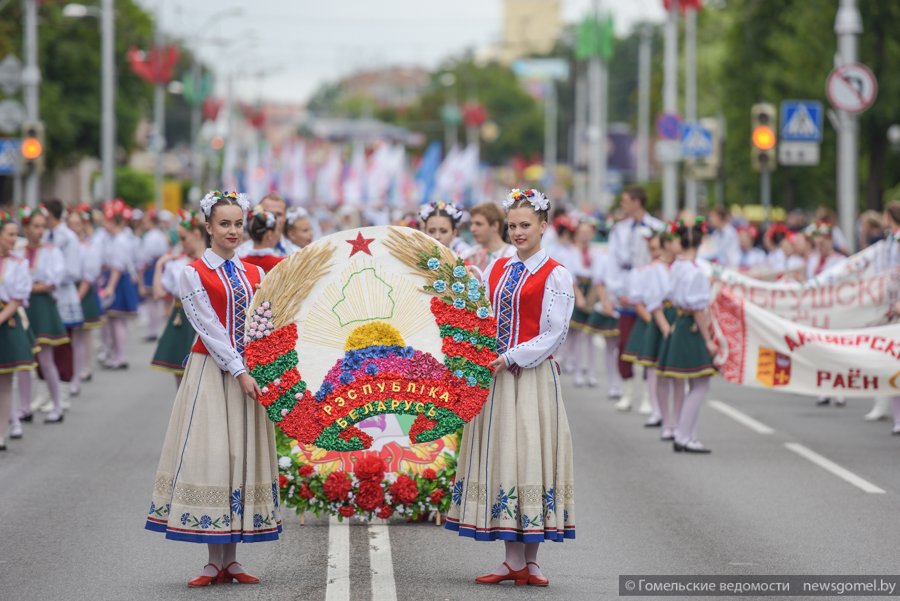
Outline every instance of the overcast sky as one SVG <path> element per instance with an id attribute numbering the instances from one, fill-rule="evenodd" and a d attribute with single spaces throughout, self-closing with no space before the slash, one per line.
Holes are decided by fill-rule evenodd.
<path id="1" fill-rule="evenodd" d="M 443 59 L 469 47 L 482 48 L 500 39 L 502 0 L 257 0 L 245 2 L 238 0 L 137 0 L 141 4 L 162 17 L 163 29 L 186 39 L 223 76 L 229 72 L 241 73 L 236 92 L 244 100 L 264 99 L 302 103 L 321 84 L 357 70 L 398 64 L 434 67 Z M 618 32 L 626 33 L 636 21 L 664 19 L 662 0 L 601 0 L 602 9 L 613 12 Z M 576 21 L 589 10 L 594 0 L 563 0 L 563 20 L 569 22 Z M 204 32 L 200 30 L 215 14 L 242 6 L 243 14 L 222 19 Z M 220 84 L 219 93 L 224 93 L 224 85 Z"/>

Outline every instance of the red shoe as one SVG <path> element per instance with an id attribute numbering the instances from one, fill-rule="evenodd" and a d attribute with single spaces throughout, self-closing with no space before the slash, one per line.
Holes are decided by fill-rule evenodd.
<path id="1" fill-rule="evenodd" d="M 546 577 L 534 575 L 529 572 L 528 581 L 527 585 L 541 587 L 545 587 L 549 586 L 549 581 Z M 535 562 L 528 562 L 526 565 L 526 570 L 528 565 L 534 565 L 540 570 L 540 566 Z"/>
<path id="2" fill-rule="evenodd" d="M 508 573 L 504 575 L 490 574 L 479 576 L 475 579 L 476 583 L 483 584 L 498 584 L 504 581 L 510 580 L 514 580 L 516 585 L 525 585 L 529 583 L 529 574 L 527 566 L 520 570 L 512 570 L 508 564 L 504 561 L 503 565 L 507 568 Z"/>
<path id="3" fill-rule="evenodd" d="M 258 577 L 249 574 L 245 572 L 241 573 L 233 573 L 228 570 L 234 564 L 241 565 L 236 561 L 229 564 L 224 568 L 220 574 L 219 583 L 230 583 L 234 580 L 240 584 L 258 584 L 260 581 Z"/>
<path id="4" fill-rule="evenodd" d="M 205 587 L 221 581 L 223 571 L 213 564 L 210 563 L 203 567 L 212 566 L 217 570 L 217 574 L 214 576 L 201 575 L 187 582 L 189 587 Z"/>

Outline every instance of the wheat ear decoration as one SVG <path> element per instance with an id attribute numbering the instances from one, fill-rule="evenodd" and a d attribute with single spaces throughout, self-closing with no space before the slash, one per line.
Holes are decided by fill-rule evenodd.
<path id="1" fill-rule="evenodd" d="M 293 322 L 303 302 L 321 278 L 329 272 L 333 265 L 332 257 L 336 248 L 331 244 L 309 246 L 281 262 L 269 273 L 264 277 L 261 285 L 254 298 L 251 310 L 254 310 L 266 300 L 270 303 L 275 327 L 280 328 Z"/>
<path id="2" fill-rule="evenodd" d="M 384 243 L 393 256 L 411 268 L 413 273 L 430 280 L 434 272 L 422 266 L 423 256 L 431 256 L 435 247 L 439 249 L 439 259 L 442 263 L 455 265 L 457 260 L 456 256 L 449 249 L 438 243 L 432 238 L 416 230 L 407 229 L 402 232 L 398 229 L 392 226 L 387 239 Z"/>

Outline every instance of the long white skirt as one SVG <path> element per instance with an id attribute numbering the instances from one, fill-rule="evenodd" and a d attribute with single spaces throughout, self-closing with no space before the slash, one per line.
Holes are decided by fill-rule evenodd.
<path id="1" fill-rule="evenodd" d="M 503 540 L 530 543 L 575 538 L 574 507 L 574 469 L 572 442 L 555 361 L 547 360 L 536 368 L 523 370 L 518 378 L 505 371 L 494 379 L 488 399 L 482 412 L 464 428 L 452 501 L 446 524 L 447 528 L 479 541 Z"/>
<path id="2" fill-rule="evenodd" d="M 167 539 L 201 543 L 255 542 L 276 540 L 282 530 L 279 508 L 278 468 L 273 425 L 261 405 L 243 394 L 235 378 L 221 371 L 211 356 L 192 352 L 186 366 L 183 381 L 177 393 L 156 476 L 146 529 L 165 533 Z"/>

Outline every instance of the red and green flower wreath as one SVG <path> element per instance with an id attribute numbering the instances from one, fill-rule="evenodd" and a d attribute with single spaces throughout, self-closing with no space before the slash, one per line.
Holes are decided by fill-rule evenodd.
<path id="1" fill-rule="evenodd" d="M 378 323 L 360 327 L 361 333 L 352 335 L 353 345 L 327 375 L 320 389 L 313 395 L 299 373 L 296 346 L 299 334 L 296 323 L 274 329 L 270 302 L 263 302 L 251 316 L 244 353 L 248 369 L 263 391 L 258 400 L 266 409 L 269 418 L 287 435 L 303 443 L 337 451 L 356 451 L 368 448 L 373 440 L 355 424 L 376 415 L 388 413 L 412 415 L 416 417 L 409 434 L 412 443 L 430 442 L 454 432 L 478 414 L 486 401 L 492 377 L 488 364 L 496 357 L 496 321 L 491 313 L 483 284 L 469 274 L 461 259 L 453 263 L 442 262 L 436 246 L 430 254 L 422 253 L 418 267 L 432 276 L 424 289 L 432 295 L 430 309 L 440 330 L 444 359 L 442 364 L 429 354 L 398 343 L 380 344 L 391 325 Z"/>

